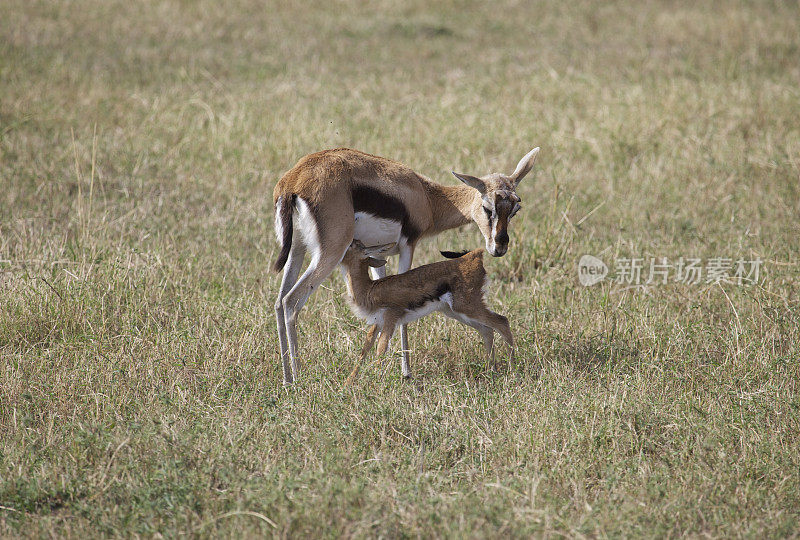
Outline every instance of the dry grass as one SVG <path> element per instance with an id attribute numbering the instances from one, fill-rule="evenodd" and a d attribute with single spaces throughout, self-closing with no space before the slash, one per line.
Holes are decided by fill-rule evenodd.
<path id="1" fill-rule="evenodd" d="M 547 3 L 396 2 L 268 5 L 253 1 L 34 2 L 13 0 L 0 4 L 0 530 L 2 536 L 192 535 L 437 536 L 797 536 L 800 529 L 800 400 L 798 396 L 800 201 L 800 12 L 796 3 L 741 2 Z M 444 183 L 451 168 L 477 174 L 510 169 L 533 144 L 543 146 L 536 171 L 519 189 L 525 206 L 513 223 L 511 253 L 488 263 L 494 282 L 491 302 L 510 318 L 520 344 L 519 360 L 493 374 L 481 359 L 478 337 L 436 316 L 412 326 L 415 381 L 400 382 L 398 365 L 367 367 L 354 391 L 341 390 L 364 332 L 346 308 L 338 275 L 315 295 L 300 320 L 306 370 L 300 385 L 282 389 L 272 309 L 278 277 L 267 272 L 277 252 L 272 233 L 271 186 L 301 155 L 323 148 L 349 146 L 398 159 Z M 586 289 L 577 284 L 575 265 L 584 252 L 613 257 L 761 257 L 767 265 L 760 285 L 668 286 L 626 290 L 609 282 Z M 416 262 L 436 261 L 436 248 L 477 247 L 480 236 L 473 228 L 427 242 Z"/>

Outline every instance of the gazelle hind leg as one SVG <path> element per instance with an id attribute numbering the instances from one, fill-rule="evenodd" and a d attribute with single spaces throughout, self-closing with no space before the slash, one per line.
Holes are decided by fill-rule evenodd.
<path id="1" fill-rule="evenodd" d="M 322 257 L 314 256 L 308 268 L 284 299 L 284 311 L 292 372 L 294 380 L 299 379 L 300 365 L 298 361 L 297 345 L 298 341 L 297 334 L 297 317 L 299 312 L 305 304 L 310 296 L 335 269 L 344 254 L 345 246 L 340 250 Z"/>
<path id="2" fill-rule="evenodd" d="M 401 366 L 402 376 L 405 378 L 411 378 L 410 357 L 410 351 L 409 347 L 407 325 L 403 324 L 400 328 L 401 340 L 401 351 L 402 357 Z M 410 268 L 412 263 L 415 245 L 413 244 L 403 244 L 400 248 L 398 267 L 398 274 L 406 273 Z"/>
<path id="3" fill-rule="evenodd" d="M 510 359 L 513 360 L 515 355 L 515 345 L 513 336 L 508 319 L 504 316 L 487 309 L 488 315 L 486 323 L 500 333 L 503 338 L 508 344 L 510 348 Z"/>
<path id="4" fill-rule="evenodd" d="M 491 327 L 481 324 L 479 325 L 475 325 L 474 327 L 480 334 L 482 338 L 487 355 L 488 359 L 494 364 L 494 350 L 493 346 L 494 336 L 494 331 Z"/>
<path id="5" fill-rule="evenodd" d="M 356 364 L 354 368 L 348 377 L 344 386 L 348 386 L 352 384 L 357 376 L 361 366 L 372 347 L 375 341 L 378 331 L 377 325 L 373 325 L 368 332 L 366 340 Z"/>
<path id="6" fill-rule="evenodd" d="M 494 350 L 493 346 L 494 338 L 494 329 L 491 327 L 476 320 L 454 311 L 448 305 L 440 310 L 443 314 L 475 329 L 481 336 L 487 355 L 487 359 L 494 365 Z"/>
<path id="7" fill-rule="evenodd" d="M 306 248 L 311 252 L 311 261 L 305 272 L 284 298 L 283 303 L 291 368 L 294 380 L 298 380 L 300 369 L 297 351 L 297 316 L 309 297 L 334 270 L 341 261 L 352 239 L 353 229 L 353 222 L 348 220 L 341 221 L 341 215 L 338 227 L 321 228 L 319 219 L 323 222 L 330 221 L 330 213 L 318 207 L 313 212 L 307 202 L 298 196 L 297 200 L 298 216 L 296 229 L 301 231 Z M 334 207 L 339 203 L 339 208 L 346 207 L 345 201 L 336 201 L 334 196 L 325 201 Z"/>
<path id="8" fill-rule="evenodd" d="M 482 304 L 477 306 L 466 304 L 461 304 L 453 308 L 458 314 L 474 320 L 491 328 L 498 332 L 508 344 L 511 349 L 510 355 L 512 360 L 514 357 L 515 349 L 513 335 L 508 320 L 505 316 L 499 314 L 492 311 Z"/>
<path id="9" fill-rule="evenodd" d="M 296 238 L 292 245 L 287 262 L 284 268 L 280 287 L 277 299 L 275 305 L 275 310 L 279 341 L 283 373 L 284 384 L 289 384 L 294 381 L 291 368 L 284 309 L 284 299 L 292 288 L 296 283 L 301 270 L 306 250 L 300 238 Z"/>
<path id="10" fill-rule="evenodd" d="M 476 330 L 480 335 L 482 339 L 486 353 L 486 359 L 491 365 L 492 369 L 496 371 L 495 354 L 493 345 L 494 343 L 494 328 L 473 320 L 462 321 Z"/>

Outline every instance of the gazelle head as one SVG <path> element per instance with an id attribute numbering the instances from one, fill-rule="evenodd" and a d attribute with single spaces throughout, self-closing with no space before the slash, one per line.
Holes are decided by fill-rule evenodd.
<path id="1" fill-rule="evenodd" d="M 377 268 L 385 265 L 388 254 L 396 245 L 395 243 L 373 246 L 366 246 L 358 240 L 353 240 L 344 257 L 342 262 L 347 266 L 351 266 L 358 263 Z"/>
<path id="2" fill-rule="evenodd" d="M 496 257 L 502 256 L 507 252 L 509 243 L 508 226 L 510 219 L 517 213 L 521 206 L 521 200 L 516 191 L 518 184 L 532 168 L 540 148 L 536 147 L 522 158 L 511 175 L 505 175 L 501 173 L 492 173 L 482 177 L 478 177 L 452 172 L 457 178 L 480 193 L 481 204 L 474 207 L 472 218 L 478 226 L 485 239 L 487 251 Z"/>

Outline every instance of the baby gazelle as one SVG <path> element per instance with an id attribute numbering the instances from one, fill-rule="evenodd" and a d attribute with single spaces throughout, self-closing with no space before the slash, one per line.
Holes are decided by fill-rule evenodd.
<path id="1" fill-rule="evenodd" d="M 382 257 L 395 244 L 367 247 L 355 240 L 341 261 L 346 270 L 351 303 L 356 314 L 373 326 L 370 331 L 358 362 L 348 380 L 348 384 L 355 378 L 362 362 L 372 347 L 378 328 L 380 332 L 377 354 L 382 355 L 386 350 L 395 328 L 400 325 L 409 323 L 436 311 L 474 328 L 480 333 L 489 357 L 493 356 L 493 331 L 497 330 L 513 350 L 513 338 L 507 318 L 488 309 L 484 301 L 484 290 L 488 282 L 482 259 L 484 249 L 479 249 L 463 254 L 442 253 L 452 259 L 422 266 L 401 274 L 388 276 L 374 281 L 369 277 L 369 267 L 381 267 L 387 263 Z"/>

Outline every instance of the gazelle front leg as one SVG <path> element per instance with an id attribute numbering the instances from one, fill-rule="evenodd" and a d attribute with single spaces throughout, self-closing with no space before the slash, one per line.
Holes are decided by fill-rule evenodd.
<path id="1" fill-rule="evenodd" d="M 378 267 L 371 267 L 370 269 L 373 279 L 376 280 L 386 277 L 387 273 L 386 265 Z M 368 335 L 368 340 L 371 339 L 374 341 L 378 331 L 378 325 L 376 324 L 370 328 Z M 352 372 L 348 380 L 348 381 L 357 373 L 358 365 L 356 369 L 353 374 Z M 362 353 L 362 357 L 359 362 L 363 361 L 366 353 Z"/>
<path id="2" fill-rule="evenodd" d="M 378 332 L 378 326 L 373 324 L 368 333 L 367 338 L 355 367 L 350 374 L 345 382 L 345 386 L 351 385 L 358 373 L 361 365 L 366 358 L 374 343 Z"/>
<path id="3" fill-rule="evenodd" d="M 402 376 L 405 378 L 411 378 L 410 361 L 410 351 L 408 342 L 407 325 L 400 326 L 402 362 L 401 360 L 401 366 Z M 410 245 L 402 241 L 399 248 L 399 255 L 398 274 L 406 273 L 410 268 L 413 260 L 414 245 Z M 374 279 L 380 279 L 386 276 L 386 266 L 371 268 Z"/>
<path id="4" fill-rule="evenodd" d="M 408 342 L 407 325 L 403 324 L 401 327 L 401 341 L 402 361 L 401 365 L 402 375 L 405 378 L 411 378 L 410 361 L 410 352 Z M 402 243 L 399 250 L 399 255 L 398 274 L 406 273 L 410 268 L 412 263 L 414 250 L 415 245 L 410 245 L 406 243 Z"/>
<path id="5" fill-rule="evenodd" d="M 378 339 L 377 354 L 378 356 L 382 356 L 388 348 L 389 343 L 396 327 L 396 324 L 399 318 L 399 314 L 389 311 L 384 314 L 384 320 L 380 332 L 380 338 Z"/>

